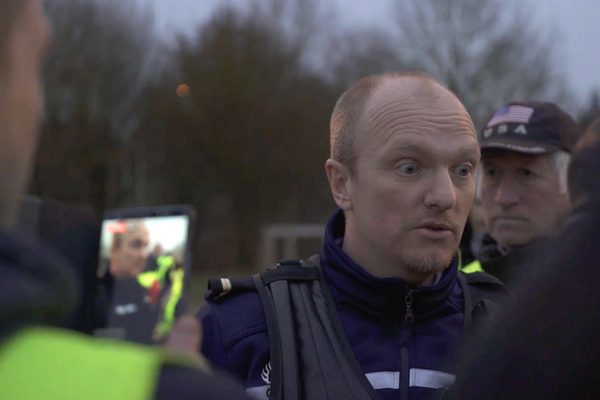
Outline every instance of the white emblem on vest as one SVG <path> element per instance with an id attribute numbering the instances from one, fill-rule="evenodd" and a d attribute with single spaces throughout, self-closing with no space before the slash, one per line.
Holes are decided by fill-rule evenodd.
<path id="1" fill-rule="evenodd" d="M 118 315 L 124 315 L 133 314 L 137 312 L 138 310 L 138 306 L 134 303 L 127 303 L 129 304 L 116 305 L 115 308 L 115 313 Z"/>
<path id="2" fill-rule="evenodd" d="M 272 368 L 271 366 L 271 362 L 269 361 L 262 370 L 261 375 L 262 380 L 267 384 L 270 384 L 271 382 L 271 372 Z"/>

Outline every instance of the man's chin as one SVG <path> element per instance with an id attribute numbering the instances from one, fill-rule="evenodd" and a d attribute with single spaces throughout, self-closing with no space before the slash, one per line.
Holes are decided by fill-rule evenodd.
<path id="1" fill-rule="evenodd" d="M 506 233 L 497 234 L 492 236 L 499 246 L 507 249 L 516 247 L 520 247 L 525 245 L 530 242 L 530 238 L 520 234 L 511 232 L 511 233 L 506 232 Z"/>
<path id="2" fill-rule="evenodd" d="M 425 256 L 416 256 L 408 257 L 405 261 L 406 267 L 414 273 L 422 275 L 429 275 L 441 272 L 448 268 L 452 260 L 454 255 L 442 254 L 438 255 L 429 254 Z"/>

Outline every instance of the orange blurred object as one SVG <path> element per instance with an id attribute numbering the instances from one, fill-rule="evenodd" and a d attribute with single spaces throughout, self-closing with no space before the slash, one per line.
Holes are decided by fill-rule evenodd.
<path id="1" fill-rule="evenodd" d="M 190 87 L 186 84 L 182 83 L 177 86 L 176 91 L 177 96 L 181 98 L 186 97 L 190 94 Z"/>

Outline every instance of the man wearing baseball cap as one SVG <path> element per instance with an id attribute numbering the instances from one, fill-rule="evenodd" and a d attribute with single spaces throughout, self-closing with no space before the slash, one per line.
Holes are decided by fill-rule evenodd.
<path id="1" fill-rule="evenodd" d="M 522 273 L 521 269 L 532 248 L 555 234 L 562 226 L 570 210 L 570 203 L 567 180 L 569 164 L 573 147 L 579 136 L 579 130 L 572 117 L 554 103 L 529 101 L 525 102 L 511 102 L 495 111 L 484 126 L 480 138 L 482 157 L 482 168 L 478 190 L 481 200 L 487 233 L 477 260 L 462 268 L 466 273 L 484 270 L 511 285 Z"/>

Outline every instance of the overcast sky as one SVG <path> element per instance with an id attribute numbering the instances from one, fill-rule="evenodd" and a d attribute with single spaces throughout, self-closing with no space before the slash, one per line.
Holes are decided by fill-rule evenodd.
<path id="1" fill-rule="evenodd" d="M 558 39 L 557 48 L 561 54 L 560 60 L 564 60 L 568 81 L 579 102 L 587 100 L 592 88 L 600 89 L 600 0 L 522 0 L 521 3 L 529 3 L 532 14 L 532 23 L 541 30 L 554 29 L 557 33 Z M 142 3 L 154 6 L 157 27 L 163 34 L 168 36 L 178 32 L 190 33 L 197 24 L 207 18 L 218 5 L 230 1 L 243 5 L 244 0 L 137 0 Z M 341 12 L 337 13 L 344 24 L 353 25 L 385 24 L 391 22 L 388 15 L 390 0 L 321 0 L 323 4 L 327 2 Z"/>

